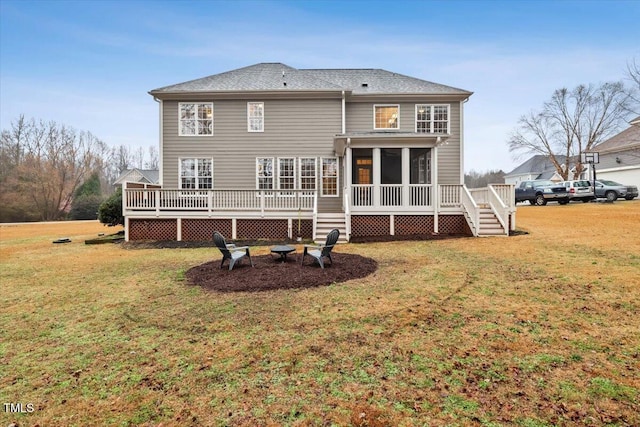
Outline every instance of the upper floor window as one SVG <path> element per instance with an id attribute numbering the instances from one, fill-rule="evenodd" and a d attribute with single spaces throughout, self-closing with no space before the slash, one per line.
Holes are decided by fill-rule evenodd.
<path id="1" fill-rule="evenodd" d="M 180 189 L 211 189 L 213 183 L 212 166 L 213 166 L 211 158 L 184 158 L 180 160 Z"/>
<path id="2" fill-rule="evenodd" d="M 399 105 L 374 105 L 374 129 L 399 129 Z"/>
<path id="3" fill-rule="evenodd" d="M 264 102 L 247 102 L 247 120 L 248 132 L 264 132 Z"/>
<path id="4" fill-rule="evenodd" d="M 179 103 L 179 136 L 200 136 L 213 135 L 213 103 Z"/>
<path id="5" fill-rule="evenodd" d="M 421 133 L 449 133 L 449 105 L 428 105 L 420 104 L 416 106 L 416 132 Z"/>

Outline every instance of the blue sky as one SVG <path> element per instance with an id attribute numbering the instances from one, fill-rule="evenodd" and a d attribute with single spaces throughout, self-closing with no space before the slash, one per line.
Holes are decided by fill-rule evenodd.
<path id="1" fill-rule="evenodd" d="M 30 1 L 0 0 L 0 125 L 5 130 L 19 115 L 60 122 L 90 132 L 111 145 L 149 146 L 158 144 L 158 109 L 148 90 L 261 62 L 282 62 L 297 68 L 381 68 L 475 92 L 465 107 L 465 170 L 511 169 L 521 162 L 508 153 L 506 142 L 520 115 L 539 108 L 557 88 L 624 79 L 628 61 L 640 59 L 640 0 L 618 1 L 299 1 Z"/>

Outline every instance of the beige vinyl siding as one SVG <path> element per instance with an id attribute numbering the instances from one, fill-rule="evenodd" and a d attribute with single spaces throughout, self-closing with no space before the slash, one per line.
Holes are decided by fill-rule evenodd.
<path id="1" fill-rule="evenodd" d="M 264 102 L 264 132 L 247 132 L 247 100 L 213 100 L 214 132 L 213 136 L 178 136 L 178 101 L 164 101 L 163 136 L 163 188 L 179 188 L 179 158 L 196 157 L 213 158 L 213 175 L 214 189 L 256 189 L 256 157 L 273 157 L 277 163 L 277 157 L 296 157 L 296 172 L 298 157 L 323 157 L 334 157 L 333 144 L 333 137 L 341 132 L 341 101 L 336 99 L 292 100 L 273 100 L 256 98 L 249 101 Z M 341 206 L 341 198 L 327 198 L 327 204 Z M 180 102 L 190 101 L 186 99 Z"/>
<path id="2" fill-rule="evenodd" d="M 450 121 L 449 125 L 450 135 L 448 143 L 438 148 L 438 184 L 461 184 L 460 116 L 460 102 L 443 100 L 423 100 L 394 103 L 387 100 L 376 102 L 351 102 L 346 105 L 346 132 L 374 132 L 374 105 L 381 105 L 398 104 L 400 108 L 400 127 L 397 132 L 415 132 L 415 104 L 450 104 Z"/>

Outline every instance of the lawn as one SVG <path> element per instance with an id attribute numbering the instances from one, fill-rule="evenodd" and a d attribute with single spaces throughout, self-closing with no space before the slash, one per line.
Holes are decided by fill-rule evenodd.
<path id="1" fill-rule="evenodd" d="M 221 256 L 213 249 L 124 249 L 120 244 L 84 245 L 83 240 L 111 230 L 92 222 L 0 226 L 0 425 L 41 426 L 133 425 L 164 426 L 463 426 L 472 425 L 503 426 L 640 425 L 640 201 L 518 208 L 518 227 L 530 234 L 505 238 L 463 239 L 340 245 L 335 251 L 362 255 L 376 259 L 379 269 L 369 277 L 317 288 L 247 293 L 216 293 L 188 284 L 184 274 L 190 268 Z M 51 244 L 58 237 L 70 237 L 71 244 Z M 251 254 L 269 254 L 266 247 L 255 247 Z"/>

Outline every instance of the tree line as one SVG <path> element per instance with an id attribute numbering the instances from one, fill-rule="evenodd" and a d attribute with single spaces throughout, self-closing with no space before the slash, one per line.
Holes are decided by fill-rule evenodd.
<path id="1" fill-rule="evenodd" d="M 65 124 L 33 118 L 28 119 L 21 115 L 2 131 L 0 141 L 0 222 L 43 221 L 66 219 L 95 219 L 99 205 L 114 191 L 113 183 L 124 170 L 134 167 L 149 169 L 158 169 L 158 153 L 155 147 L 132 150 L 124 144 L 113 148 L 88 131 L 79 131 Z"/>

